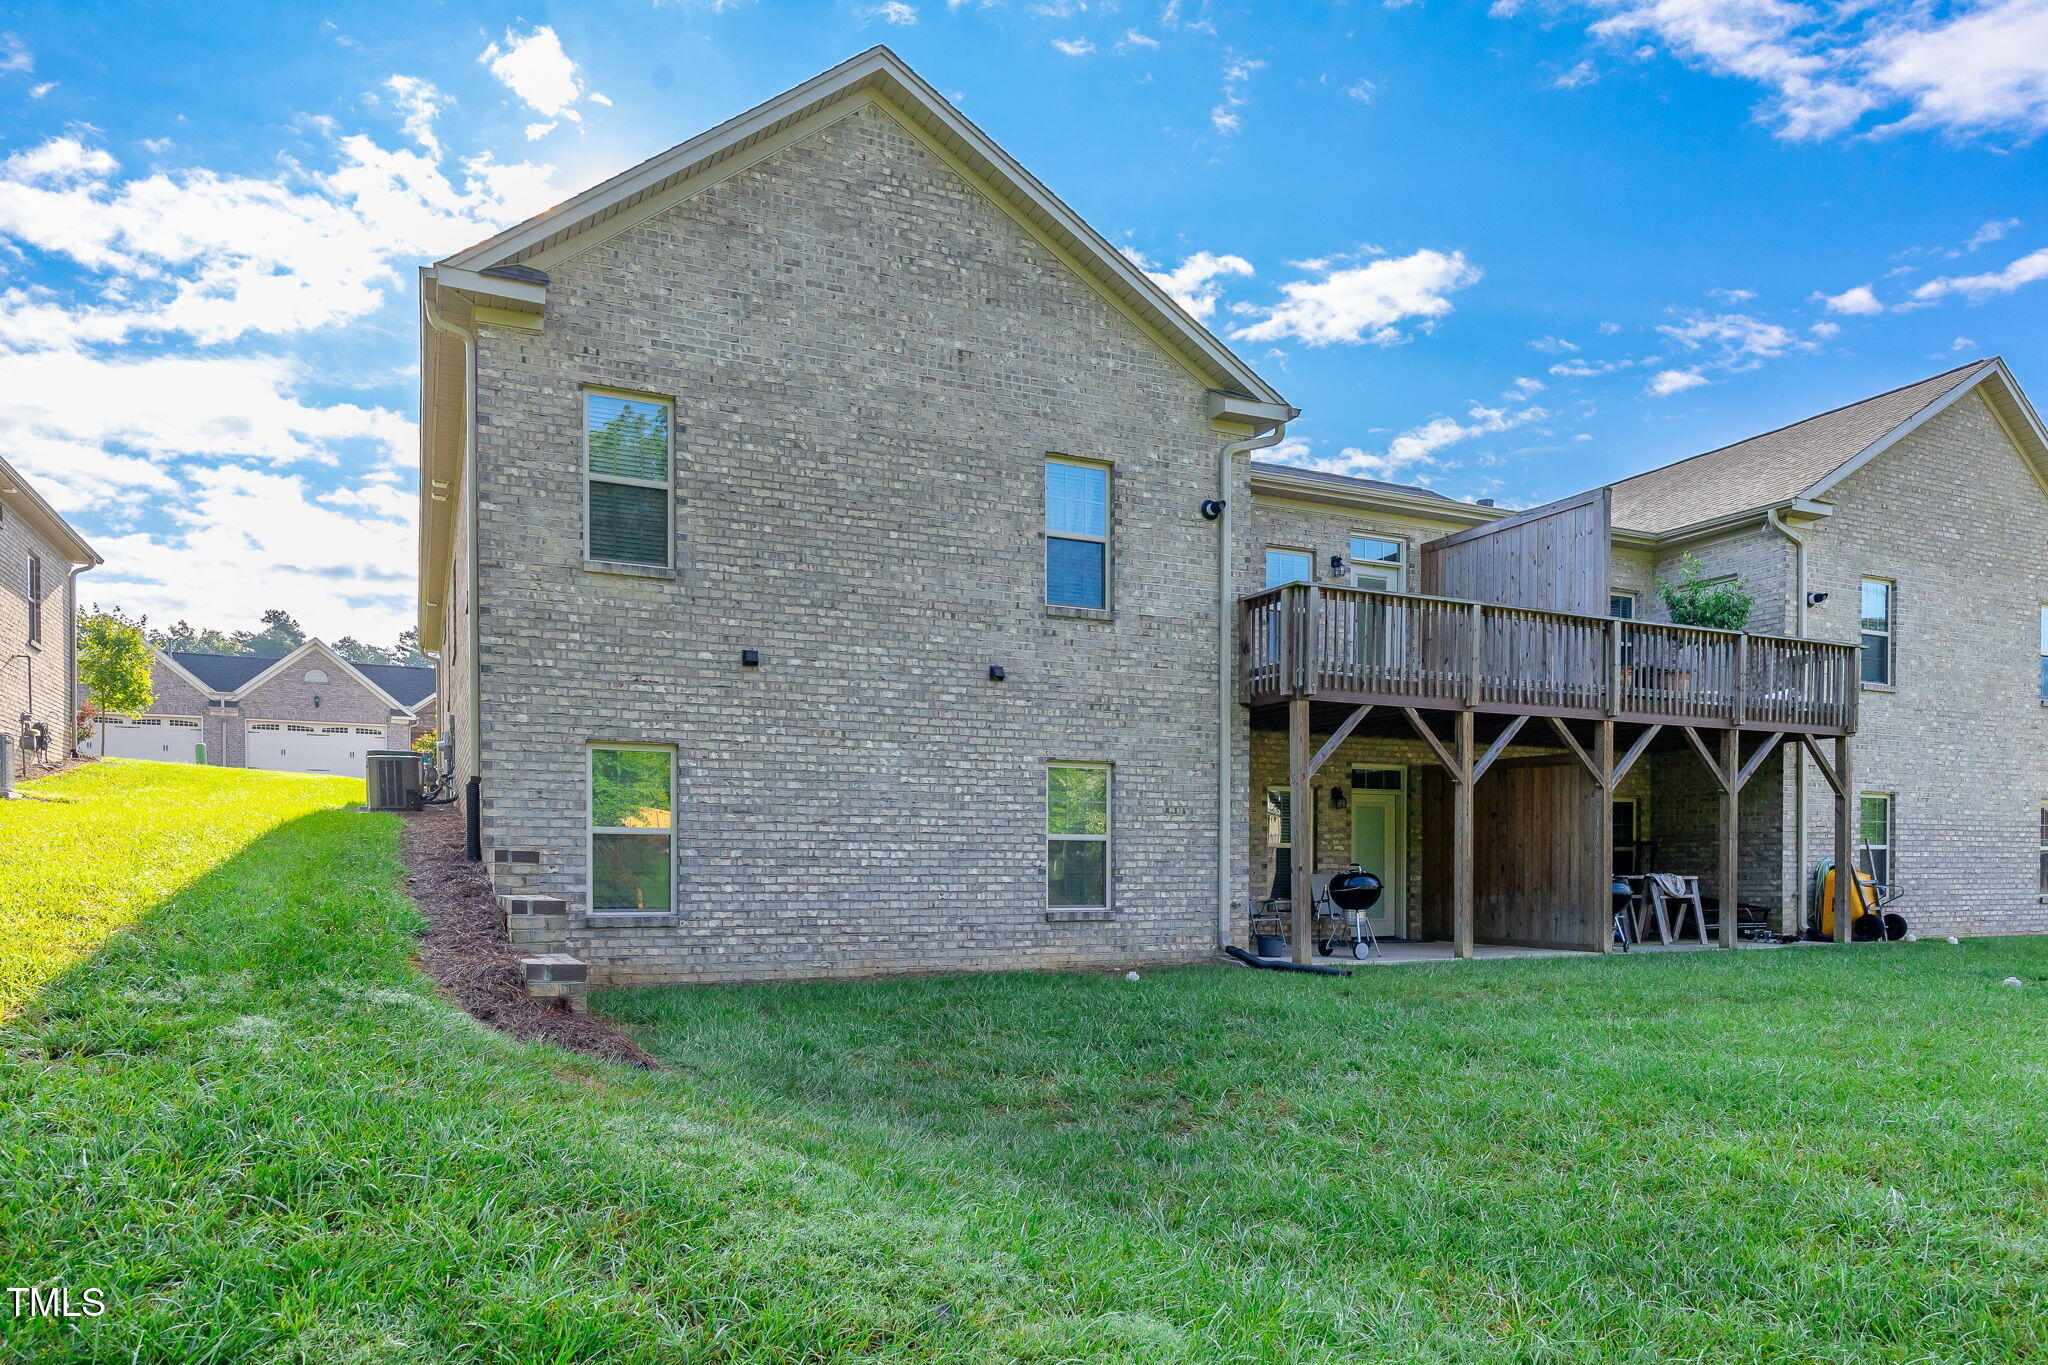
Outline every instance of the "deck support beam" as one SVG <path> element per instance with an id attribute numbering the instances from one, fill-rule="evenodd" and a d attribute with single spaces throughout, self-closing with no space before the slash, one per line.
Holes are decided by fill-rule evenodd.
<path id="1" fill-rule="evenodd" d="M 1598 950 L 1609 953 L 1614 950 L 1612 923 L 1614 911 L 1612 892 L 1614 855 L 1613 794 L 1618 777 L 1616 772 L 1614 722 L 1611 718 L 1595 722 L 1593 757 L 1595 797 L 1599 807 L 1594 825 L 1591 855 L 1593 861 L 1591 921 Z"/>
<path id="2" fill-rule="evenodd" d="M 1855 843 L 1857 810 L 1850 737 L 1844 735 L 1836 739 L 1831 781 L 1835 791 L 1836 811 L 1835 822 L 1833 936 L 1837 943 L 1849 943 L 1856 872 Z"/>
<path id="3" fill-rule="evenodd" d="M 1452 768 L 1453 825 L 1452 858 L 1453 941 L 1455 957 L 1468 960 L 1474 956 L 1475 916 L 1474 855 L 1474 782 L 1473 778 L 1475 723 L 1474 713 L 1468 710 L 1455 713 L 1456 766 Z"/>
<path id="4" fill-rule="evenodd" d="M 1721 732 L 1719 739 L 1720 755 L 1717 778 L 1720 788 L 1719 817 L 1719 941 L 1723 950 L 1736 948 L 1739 897 L 1740 753 L 1741 732 L 1733 727 Z"/>
<path id="5" fill-rule="evenodd" d="M 1312 878 L 1315 859 L 1315 807 L 1312 784 L 1310 715 L 1311 703 L 1304 697 L 1288 702 L 1291 851 L 1290 908 L 1292 961 L 1301 964 L 1311 963 L 1313 955 L 1312 933 L 1313 927 Z"/>
<path id="6" fill-rule="evenodd" d="M 1360 705 L 1346 718 L 1313 756 L 1308 765 L 1308 774 L 1312 778 L 1374 708 L 1369 705 Z"/>

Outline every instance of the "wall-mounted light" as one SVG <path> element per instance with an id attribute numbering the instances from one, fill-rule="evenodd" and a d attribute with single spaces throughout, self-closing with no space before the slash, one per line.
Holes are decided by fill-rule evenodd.
<path id="1" fill-rule="evenodd" d="M 1006 680 L 1006 669 L 1000 665 L 990 665 L 988 671 L 988 680 L 998 682 Z"/>
<path id="2" fill-rule="evenodd" d="M 1345 573 L 1346 563 L 1344 556 L 1340 554 L 1333 554 L 1329 560 L 1329 567 L 1332 577 L 1340 577 Z"/>
<path id="3" fill-rule="evenodd" d="M 741 662 L 743 667 L 758 667 L 760 663 L 760 652 L 755 649 L 743 649 L 741 653 Z"/>
<path id="4" fill-rule="evenodd" d="M 1348 797 L 1344 787 L 1340 786 L 1333 786 L 1330 790 L 1331 804 L 1332 808 L 1339 811 L 1348 809 Z"/>

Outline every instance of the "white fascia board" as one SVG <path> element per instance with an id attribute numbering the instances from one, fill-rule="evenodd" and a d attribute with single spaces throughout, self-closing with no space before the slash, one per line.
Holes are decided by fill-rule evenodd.
<path id="1" fill-rule="evenodd" d="M 481 299 L 487 299 L 498 305 L 525 311 L 544 311 L 546 297 L 545 286 L 531 281 L 509 279 L 484 274 L 476 271 L 443 264 L 429 268 L 427 274 L 439 287 L 463 290 Z"/>

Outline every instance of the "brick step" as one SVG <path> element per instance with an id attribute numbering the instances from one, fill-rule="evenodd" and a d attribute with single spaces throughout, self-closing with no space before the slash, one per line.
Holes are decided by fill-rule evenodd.
<path id="1" fill-rule="evenodd" d="M 566 953 L 551 953 L 522 958 L 522 965 L 527 993 L 537 998 L 561 1000 L 571 1012 L 586 1013 L 588 1008 L 588 967 L 586 963 Z"/>
<path id="2" fill-rule="evenodd" d="M 568 924 L 568 907 L 565 901 L 552 897 L 503 894 L 497 897 L 509 939 L 516 946 L 558 945 L 565 941 Z"/>

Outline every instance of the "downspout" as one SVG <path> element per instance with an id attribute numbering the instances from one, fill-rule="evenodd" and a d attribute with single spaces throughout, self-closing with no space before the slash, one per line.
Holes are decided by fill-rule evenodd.
<path id="1" fill-rule="evenodd" d="M 1220 550 L 1219 555 L 1217 650 L 1218 684 L 1217 790 L 1219 799 L 1217 901 L 1217 940 L 1220 947 L 1229 947 L 1233 938 L 1233 878 L 1234 858 L 1232 809 L 1238 797 L 1234 780 L 1232 749 L 1236 671 L 1233 645 L 1236 611 L 1234 576 L 1233 463 L 1236 457 L 1277 444 L 1286 432 L 1284 422 L 1263 434 L 1226 443 L 1219 451 L 1218 485 Z"/>
<path id="2" fill-rule="evenodd" d="M 1795 891 L 1798 909 L 1790 924 L 1783 926 L 1783 932 L 1802 933 L 1806 922 L 1809 842 L 1804 746 L 1793 746 Z M 1807 585 L 1807 544 L 1804 534 L 1795 530 L 1782 519 L 1781 509 L 1773 508 L 1766 512 L 1767 523 L 1787 538 L 1793 546 L 1794 635 L 1802 639 L 1807 637 L 1808 592 Z"/>
<path id="3" fill-rule="evenodd" d="M 465 384 L 462 493 L 466 502 L 467 530 L 466 565 L 470 596 L 464 643 L 468 681 L 468 701 L 465 736 L 471 758 L 473 778 L 481 774 L 479 616 L 476 599 L 480 590 L 478 532 L 479 522 L 475 442 L 477 389 L 477 353 L 474 335 L 449 323 L 439 315 L 431 295 L 423 292 L 423 314 L 430 327 L 457 340 L 464 350 Z M 473 827 L 477 815 L 469 813 Z"/>
<path id="4" fill-rule="evenodd" d="M 80 736 L 78 726 L 79 705 L 77 668 L 78 622 L 76 580 L 79 574 L 93 568 L 94 564 L 73 564 L 68 572 L 66 598 L 70 635 L 69 658 L 73 661 L 66 678 L 66 728 L 70 736 L 70 749 L 67 757 L 76 756 L 79 751 Z"/>

